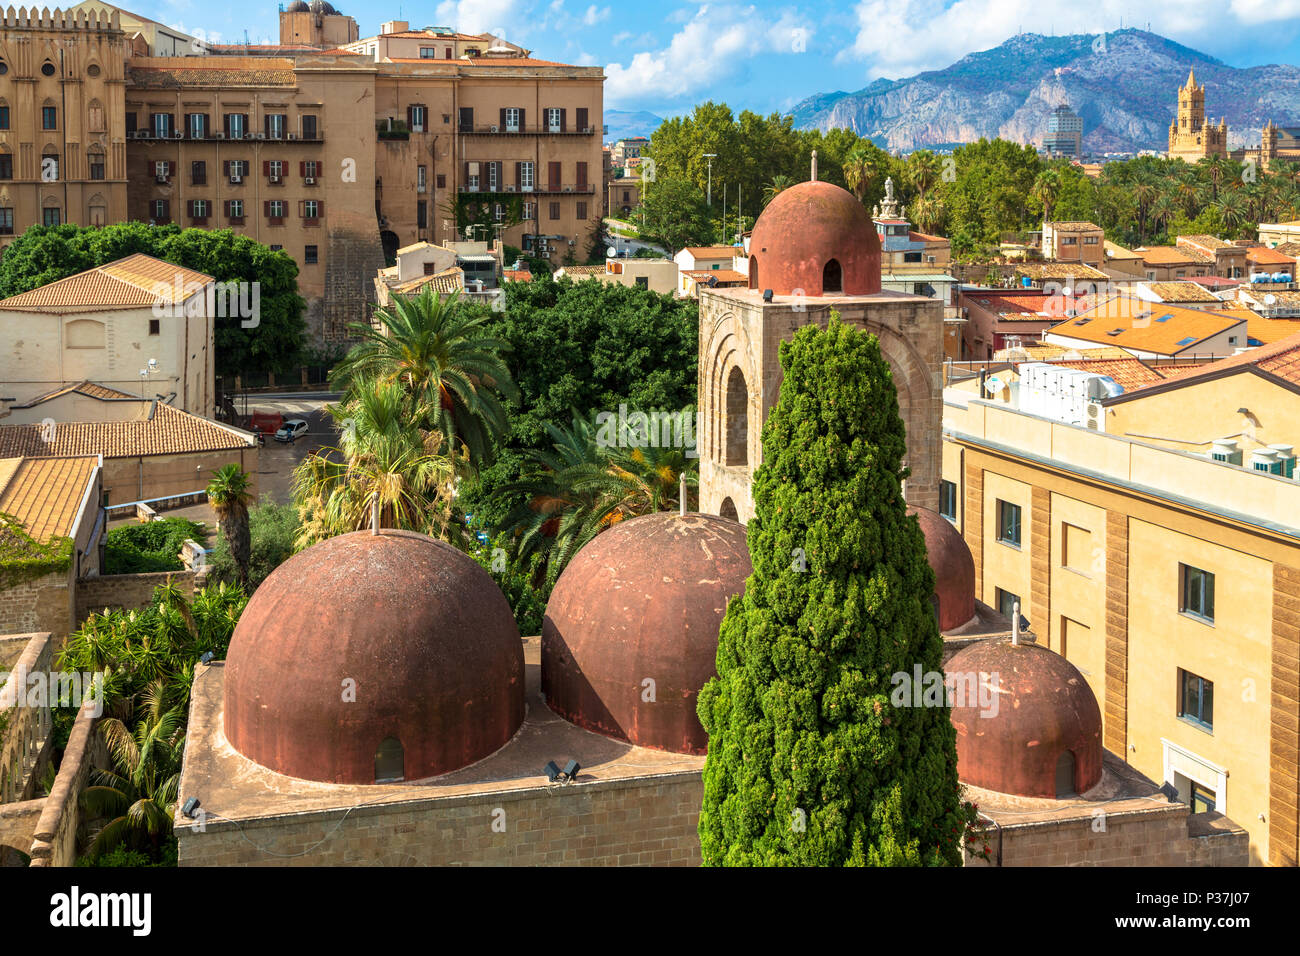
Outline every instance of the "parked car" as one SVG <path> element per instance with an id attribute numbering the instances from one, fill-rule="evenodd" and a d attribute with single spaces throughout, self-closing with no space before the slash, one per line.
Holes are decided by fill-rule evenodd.
<path id="1" fill-rule="evenodd" d="M 308 430 L 308 423 L 301 419 L 289 419 L 276 431 L 274 436 L 275 440 L 284 443 L 293 443 L 297 438 L 306 434 Z"/>

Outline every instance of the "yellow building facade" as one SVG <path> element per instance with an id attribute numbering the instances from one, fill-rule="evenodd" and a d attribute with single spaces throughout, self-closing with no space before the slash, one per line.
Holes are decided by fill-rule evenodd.
<path id="1" fill-rule="evenodd" d="M 1181 158 L 1192 163 L 1209 156 L 1221 156 L 1226 158 L 1228 154 L 1228 127 L 1223 117 L 1216 126 L 1207 122 L 1205 114 L 1205 87 L 1196 83 L 1193 71 L 1189 71 L 1188 81 L 1179 89 L 1177 115 L 1170 125 L 1167 154 L 1169 158 Z"/>

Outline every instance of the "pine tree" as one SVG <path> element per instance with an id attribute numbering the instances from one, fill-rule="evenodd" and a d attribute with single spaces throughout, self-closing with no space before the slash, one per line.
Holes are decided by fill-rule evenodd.
<path id="1" fill-rule="evenodd" d="M 833 312 L 827 330 L 809 325 L 779 348 L 784 375 L 779 400 L 763 430 L 764 461 L 754 476 L 755 515 L 747 530 L 754 570 L 742 597 L 731 601 L 721 626 L 716 676 L 699 694 L 698 714 L 710 736 L 699 827 L 705 865 L 959 865 L 966 821 L 957 780 L 955 737 L 947 706 L 892 706 L 893 674 L 942 672 L 942 641 L 931 601 L 934 582 L 918 522 L 907 514 L 902 492 L 905 434 L 891 372 L 874 335 L 842 324 Z"/>

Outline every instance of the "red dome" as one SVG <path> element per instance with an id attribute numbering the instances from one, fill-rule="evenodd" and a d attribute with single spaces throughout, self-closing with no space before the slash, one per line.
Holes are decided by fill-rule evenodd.
<path id="1" fill-rule="evenodd" d="M 874 226 L 863 204 L 848 191 L 824 181 L 807 181 L 785 189 L 773 199 L 755 222 L 750 241 L 750 288 L 773 291 L 777 295 L 793 295 L 798 290 L 811 297 L 826 294 L 860 295 L 881 292 L 881 246 Z M 839 266 L 840 289 L 824 289 L 824 279 L 835 273 L 832 261 Z"/>
<path id="2" fill-rule="evenodd" d="M 925 539 L 929 562 L 935 574 L 935 594 L 938 604 L 939 627 L 941 631 L 956 629 L 968 623 L 975 615 L 975 571 L 973 557 L 963 537 L 950 522 L 934 511 L 909 506 L 908 513 L 916 515 Z"/>
<path id="3" fill-rule="evenodd" d="M 257 763 L 289 776 L 334 783 L 371 784 L 379 778 L 419 779 L 450 772 L 491 754 L 512 738 L 524 715 L 524 667 L 522 647 L 509 605 L 490 575 L 471 559 L 449 545 L 412 532 L 386 530 L 375 536 L 366 530 L 331 538 L 302 552 L 277 568 L 253 594 L 234 632 L 225 665 L 225 733 L 233 748 Z M 377 756 L 383 744 L 384 772 L 379 774 Z"/>
<path id="4" fill-rule="evenodd" d="M 979 641 L 957 652 L 945 666 L 948 682 L 955 689 L 951 718 L 957 732 L 958 773 L 962 782 L 998 792 L 1023 796 L 1055 798 L 1067 791 L 1082 794 L 1100 782 L 1102 771 L 1102 723 L 1098 704 L 1083 675 L 1067 659 L 1037 644 L 1012 644 L 1008 641 Z"/>
<path id="5" fill-rule="evenodd" d="M 696 715 L 696 694 L 715 673 L 719 628 L 729 599 L 740 594 L 752 569 L 743 525 L 714 515 L 659 513 L 626 521 L 598 535 L 574 557 L 556 583 L 544 617 L 541 654 L 543 692 L 550 709 L 583 728 L 645 747 L 692 754 L 705 754 L 708 738 Z"/>

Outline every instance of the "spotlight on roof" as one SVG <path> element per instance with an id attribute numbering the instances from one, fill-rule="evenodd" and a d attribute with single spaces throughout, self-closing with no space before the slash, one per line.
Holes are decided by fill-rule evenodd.
<path id="1" fill-rule="evenodd" d="M 566 764 L 564 770 L 564 774 L 568 782 L 571 782 L 577 778 L 580 770 L 580 765 L 574 760 L 569 760 Z"/>
<path id="2" fill-rule="evenodd" d="M 191 819 L 195 818 L 197 809 L 200 807 L 200 801 L 194 797 L 190 797 L 185 802 L 182 808 L 182 812 L 184 816 Z"/>
<path id="3" fill-rule="evenodd" d="M 554 761 L 549 761 L 544 768 L 544 772 L 551 783 L 555 783 L 559 778 L 563 776 L 563 773 Z"/>
<path id="4" fill-rule="evenodd" d="M 763 301 L 766 303 L 771 303 L 773 300 L 773 290 L 769 289 L 765 289 L 763 292 Z"/>
<path id="5" fill-rule="evenodd" d="M 212 651 L 206 651 L 199 659 L 199 663 L 204 665 L 209 664 L 213 660 L 215 655 Z"/>

